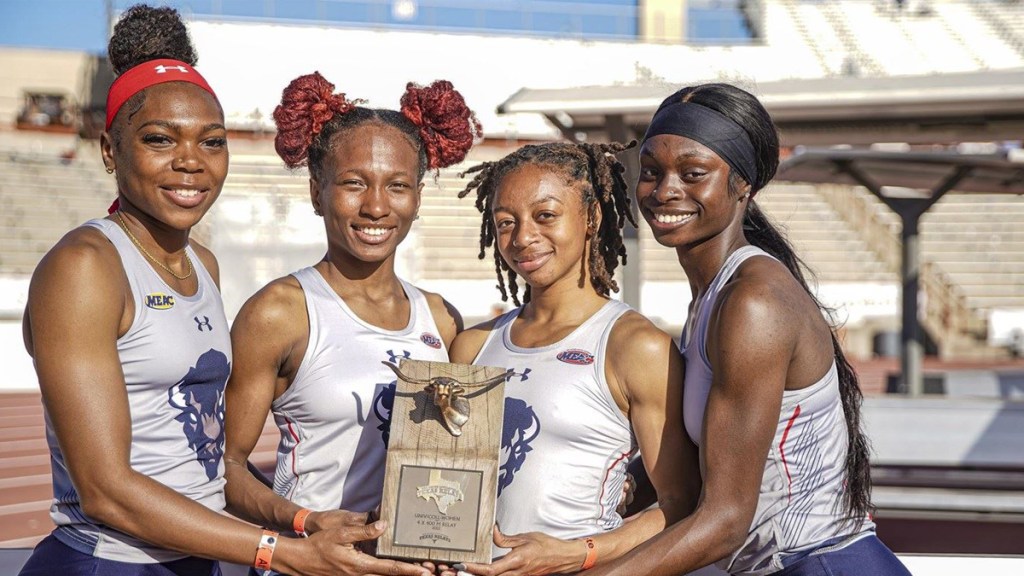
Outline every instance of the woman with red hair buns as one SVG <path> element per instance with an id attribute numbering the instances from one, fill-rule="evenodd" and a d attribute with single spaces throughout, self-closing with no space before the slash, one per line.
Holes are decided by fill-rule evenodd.
<path id="1" fill-rule="evenodd" d="M 303 539 L 284 538 L 225 516 L 223 447 L 224 389 L 232 364 L 230 336 L 219 292 L 217 261 L 209 250 L 190 241 L 190 232 L 218 198 L 229 167 L 224 113 L 212 88 L 195 69 L 196 57 L 184 25 L 174 9 L 139 6 L 128 9 L 115 27 L 108 52 L 117 77 L 108 94 L 106 128 L 101 137 L 101 155 L 109 173 L 116 173 L 117 200 L 106 219 L 97 218 L 68 233 L 42 260 L 33 276 L 24 322 L 25 342 L 35 363 L 46 413 L 46 429 L 53 471 L 52 534 L 40 542 L 21 572 L 22 576 L 219 576 L 219 560 L 264 567 L 307 576 L 346 573 L 424 574 L 424 568 L 375 559 L 354 550 L 352 541 L 376 538 L 381 526 L 352 526 Z"/>
<path id="2" fill-rule="evenodd" d="M 319 262 L 270 283 L 244 304 L 232 329 L 236 363 L 227 389 L 226 491 L 229 511 L 258 524 L 303 535 L 364 521 L 380 505 L 395 376 L 381 361 L 398 362 L 401 358 L 448 361 L 448 347 L 462 325 L 457 311 L 440 296 L 425 292 L 402 280 L 395 272 L 395 253 L 417 217 L 425 173 L 463 161 L 481 127 L 451 83 L 440 80 L 424 88 L 409 83 L 399 111 L 363 107 L 334 92 L 334 86 L 317 72 L 292 80 L 273 115 L 278 127 L 276 150 L 289 168 L 308 167 L 312 211 L 323 217 L 327 240 L 326 254 Z M 272 491 L 252 474 L 246 464 L 271 411 L 281 433 Z"/>

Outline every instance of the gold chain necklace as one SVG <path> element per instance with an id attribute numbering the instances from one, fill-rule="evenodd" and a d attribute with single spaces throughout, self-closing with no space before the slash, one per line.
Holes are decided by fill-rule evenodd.
<path id="1" fill-rule="evenodd" d="M 188 267 L 188 272 L 183 276 L 178 275 L 166 265 L 151 255 L 135 236 L 131 233 L 121 215 L 121 210 L 116 210 L 115 214 L 120 222 L 120 226 L 135 245 L 146 257 L 172 276 L 179 280 L 185 280 L 193 276 L 194 268 L 191 260 L 186 250 L 185 256 Z"/>

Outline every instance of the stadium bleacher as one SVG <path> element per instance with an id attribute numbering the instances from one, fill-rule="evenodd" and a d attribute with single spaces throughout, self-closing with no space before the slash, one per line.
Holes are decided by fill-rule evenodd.
<path id="1" fill-rule="evenodd" d="M 870 76 L 937 73 L 1024 66 L 1021 49 L 1024 44 L 1024 11 L 1018 5 L 990 2 L 968 2 L 961 0 L 934 1 L 927 4 L 927 10 L 897 11 L 892 2 L 855 0 L 834 0 L 819 2 L 800 0 L 766 0 L 766 44 L 792 49 L 792 57 L 798 59 L 801 43 L 816 55 L 824 75 L 856 74 Z M 799 33 L 802 42 L 794 40 L 794 31 Z"/>
<path id="2" fill-rule="evenodd" d="M 1013 196 L 953 195 L 943 198 L 922 221 L 922 259 L 958 289 L 968 307 L 979 317 L 995 309 L 1024 308 L 1024 239 L 1018 225 L 1024 218 L 1024 201 Z M 39 259 L 64 233 L 88 219 L 103 214 L 112 197 L 112 180 L 97 161 L 25 160 L 0 157 L 0 203 L 4 208 L 4 228 L 0 235 L 0 275 L 29 276 Z M 212 217 L 199 235 L 204 240 L 240 246 L 271 243 L 287 253 L 289 243 L 306 248 L 312 261 L 321 245 L 322 230 L 308 227 L 308 182 L 303 174 L 286 171 L 271 153 L 268 144 L 249 143 L 247 153 L 238 155 Z M 896 284 L 898 261 L 887 260 L 864 234 L 863 225 L 831 201 L 837 190 L 827 187 L 776 182 L 757 198 L 765 212 L 783 227 L 819 283 L 857 283 Z M 490 259 L 478 260 L 479 218 L 473 198 L 457 199 L 466 181 L 458 177 L 459 171 L 479 160 L 491 159 L 501 151 L 488 148 L 460 166 L 426 179 L 420 220 L 416 225 L 407 273 L 413 281 L 491 281 L 494 273 Z M 658 245 L 641 224 L 641 275 L 646 282 L 679 282 L 685 280 L 672 252 Z M 247 262 L 248 290 L 235 295 L 235 308 L 263 283 L 290 270 L 276 254 L 264 263 Z M 861 189 L 847 189 L 872 208 L 873 216 L 898 239 L 898 219 L 875 198 Z M 270 223 L 296 231 L 284 239 L 279 231 L 261 225 Z M 224 221 L 235 223 L 228 236 L 213 229 Z M 295 222 L 281 218 L 290 213 Z"/>

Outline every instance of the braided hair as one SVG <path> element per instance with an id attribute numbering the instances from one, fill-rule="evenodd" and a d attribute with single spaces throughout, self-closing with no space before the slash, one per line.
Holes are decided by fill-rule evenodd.
<path id="1" fill-rule="evenodd" d="M 323 182 L 324 169 L 337 138 L 349 130 L 368 122 L 375 122 L 398 129 L 420 155 L 418 179 L 422 179 L 427 169 L 436 170 L 461 162 L 467 155 L 476 138 L 482 135 L 481 126 L 461 95 L 448 81 L 438 80 L 425 88 L 410 82 L 401 99 L 401 111 L 363 107 L 360 100 L 349 100 L 344 93 L 334 94 L 335 86 L 317 72 L 295 78 L 283 91 L 282 98 L 273 115 L 278 130 L 275 140 L 275 150 L 289 168 L 307 166 L 314 181 Z"/>
<path id="2" fill-rule="evenodd" d="M 476 206 L 482 215 L 479 258 L 484 260 L 487 248 L 492 247 L 498 288 L 504 302 L 510 298 L 517 306 L 530 300 L 530 287 L 526 286 L 521 303 L 519 298 L 517 276 L 501 256 L 495 244 L 496 232 L 492 209 L 494 197 L 503 178 L 523 165 L 544 166 L 565 175 L 568 184 L 577 186 L 581 191 L 585 208 L 588 212 L 589 272 L 591 284 L 598 293 L 605 296 L 618 291 L 618 286 L 613 277 L 618 264 L 626 265 L 626 252 L 621 231 L 626 222 L 637 225 L 631 211 L 628 189 L 623 177 L 625 169 L 614 155 L 636 145 L 635 141 L 628 144 L 551 143 L 525 146 L 497 161 L 483 163 L 469 169 L 461 175 L 476 173 L 475 177 L 458 196 L 463 198 L 476 190 Z M 598 210 L 601 215 L 600 227 L 594 226 Z M 584 284 L 585 276 L 581 271 L 580 286 Z"/>

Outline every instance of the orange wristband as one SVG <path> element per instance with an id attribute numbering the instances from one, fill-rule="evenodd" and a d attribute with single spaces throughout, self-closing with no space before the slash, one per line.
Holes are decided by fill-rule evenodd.
<path id="1" fill-rule="evenodd" d="M 259 546 L 258 547 L 253 565 L 256 569 L 267 570 L 271 569 L 271 562 L 278 538 L 278 533 L 267 530 L 263 530 Z"/>
<path id="2" fill-rule="evenodd" d="M 588 537 L 583 539 L 584 542 L 587 548 L 587 553 L 584 561 L 581 567 L 581 570 L 587 570 L 591 568 L 596 564 L 597 558 L 597 549 L 596 544 L 593 538 Z"/>
<path id="3" fill-rule="evenodd" d="M 311 511 L 310 509 L 303 508 L 295 514 L 293 521 L 293 531 L 298 535 L 302 537 L 307 537 L 308 535 L 305 529 L 305 522 Z"/>

